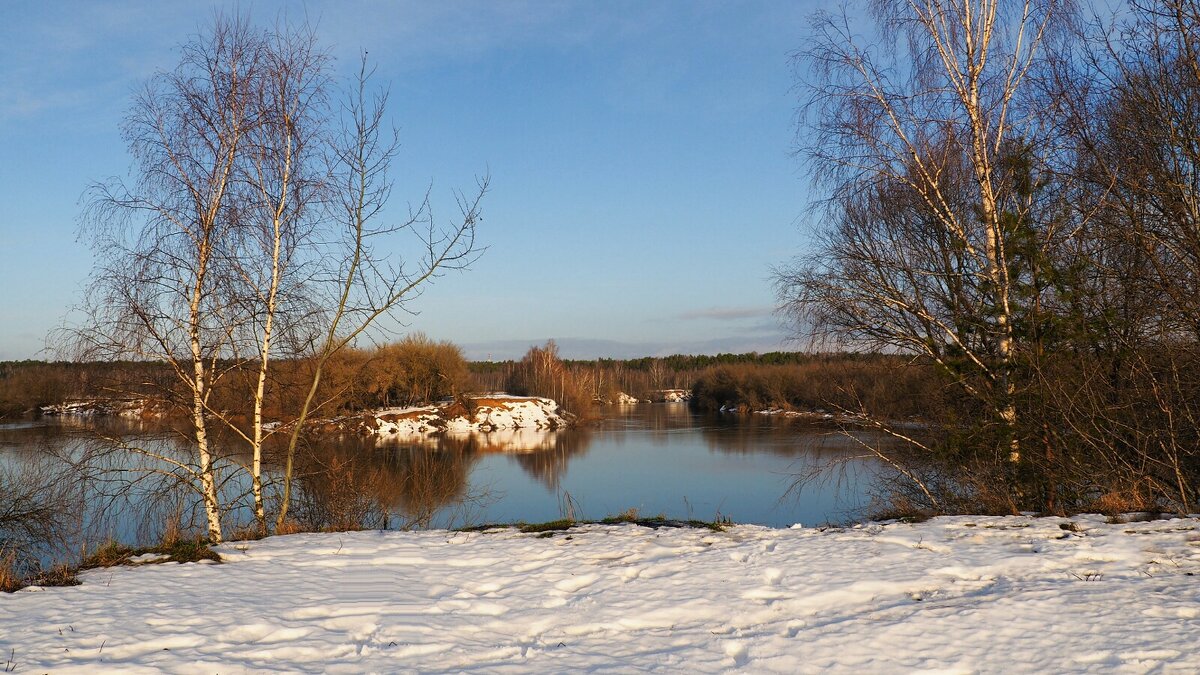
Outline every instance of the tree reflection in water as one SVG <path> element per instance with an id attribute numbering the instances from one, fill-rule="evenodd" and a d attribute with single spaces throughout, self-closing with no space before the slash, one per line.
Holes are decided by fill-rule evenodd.
<path id="1" fill-rule="evenodd" d="M 300 528 L 322 530 L 369 528 L 399 529 L 443 527 L 467 523 L 470 510 L 489 501 L 487 486 L 470 484 L 470 473 L 484 455 L 507 454 L 530 476 L 555 492 L 570 460 L 586 453 L 590 438 L 587 430 L 540 431 L 527 428 L 486 433 L 450 434 L 396 438 L 342 438 L 314 442 L 303 457 L 299 479 L 300 496 L 294 512 Z"/>
<path id="2" fill-rule="evenodd" d="M 646 428 L 655 432 L 668 432 L 689 429 L 694 427 L 698 413 L 694 412 L 687 403 L 657 403 L 640 406 Z M 661 444 L 666 442 L 665 438 L 655 435 L 655 444 Z"/>
<path id="3" fill-rule="evenodd" d="M 862 455 L 862 442 L 883 448 L 898 445 L 895 439 L 874 430 L 849 427 L 841 428 L 831 423 L 824 424 L 784 417 L 760 415 L 716 414 L 706 416 L 698 426 L 705 441 L 710 450 L 728 454 L 755 454 L 764 452 L 787 457 L 794 456 L 808 457 L 818 462 Z"/>
<path id="4" fill-rule="evenodd" d="M 299 502 L 294 508 L 299 525 L 305 529 L 354 529 L 361 528 L 402 529 L 430 527 L 438 511 L 461 505 L 480 496 L 468 494 L 468 475 L 480 456 L 469 444 L 446 438 L 436 449 L 414 445 L 379 447 L 372 440 L 357 440 L 320 443 L 304 454 L 299 477 Z"/>
<path id="5" fill-rule="evenodd" d="M 561 480 L 565 475 L 570 461 L 575 458 L 580 458 L 586 454 L 591 441 L 589 432 L 585 429 L 573 429 L 557 432 L 550 432 L 550 436 L 544 446 L 536 450 L 516 454 L 512 457 L 526 473 L 544 485 L 552 492 L 558 493 Z"/>

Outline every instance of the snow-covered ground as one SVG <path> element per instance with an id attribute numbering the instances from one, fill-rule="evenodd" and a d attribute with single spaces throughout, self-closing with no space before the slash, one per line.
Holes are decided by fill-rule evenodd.
<path id="1" fill-rule="evenodd" d="M 742 525 L 723 531 L 591 525 L 547 538 L 516 532 L 371 532 L 290 536 L 221 546 L 225 564 L 161 564 L 90 571 L 80 587 L 31 590 L 0 596 L 0 665 L 11 655 L 12 672 L 439 672 L 813 672 L 894 673 L 1200 672 L 1200 519 L 1182 519 L 1110 525 L 1099 515 L 1067 519 L 953 517 L 917 524 L 868 524 L 846 529 L 769 529 Z"/>
<path id="2" fill-rule="evenodd" d="M 519 432 L 528 437 L 540 436 L 536 447 L 544 447 L 546 433 L 536 432 L 547 432 L 567 426 L 568 422 L 559 412 L 559 405 L 551 399 L 539 397 L 515 396 L 504 394 L 485 394 L 465 397 L 470 409 L 455 401 L 423 406 L 381 409 L 327 420 L 316 420 L 312 423 L 317 430 L 327 433 L 348 433 L 372 435 L 387 442 L 406 441 L 423 443 L 443 434 L 459 437 L 500 432 Z M 526 446 L 533 441 L 526 439 Z"/>

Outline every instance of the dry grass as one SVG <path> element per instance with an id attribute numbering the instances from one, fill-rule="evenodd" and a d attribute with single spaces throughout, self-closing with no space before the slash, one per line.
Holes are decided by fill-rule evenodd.
<path id="1" fill-rule="evenodd" d="M 16 552 L 10 551 L 6 552 L 0 551 L 0 592 L 11 593 L 29 586 L 52 587 L 78 585 L 77 569 L 68 565 L 61 564 L 52 567 L 48 570 L 38 570 L 31 573 L 22 573 Z"/>
<path id="2" fill-rule="evenodd" d="M 24 577 L 18 572 L 15 552 L 0 550 L 0 592 L 13 592 L 24 586 Z"/>
<path id="3" fill-rule="evenodd" d="M 306 531 L 298 521 L 289 518 L 289 519 L 278 525 L 275 530 L 275 535 L 287 535 L 301 533 Z"/>

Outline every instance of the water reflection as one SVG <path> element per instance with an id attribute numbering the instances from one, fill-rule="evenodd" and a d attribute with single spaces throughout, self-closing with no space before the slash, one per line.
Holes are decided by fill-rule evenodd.
<path id="1" fill-rule="evenodd" d="M 651 443 L 657 446 L 664 446 L 670 443 L 670 434 L 687 430 L 694 427 L 697 416 L 686 403 L 669 403 L 646 404 L 632 411 L 631 414 L 640 415 L 647 429 L 651 432 L 648 437 Z"/>
<path id="2" fill-rule="evenodd" d="M 535 479 L 552 492 L 557 493 L 571 461 L 583 457 L 587 453 L 591 440 L 589 432 L 585 429 L 580 429 L 554 433 L 553 444 L 545 449 L 533 452 L 523 452 L 515 455 L 513 459 L 529 476 Z"/>
<path id="3" fill-rule="evenodd" d="M 593 427 L 552 431 L 523 430 L 413 438 L 327 437 L 311 441 L 298 455 L 294 516 L 305 529 L 414 528 L 457 526 L 489 522 L 540 521 L 563 517 L 563 503 L 576 504 L 579 517 L 599 518 L 636 507 L 645 515 L 706 519 L 727 514 L 739 522 L 784 526 L 797 522 L 845 520 L 865 504 L 865 489 L 857 484 L 873 467 L 853 441 L 829 430 L 770 418 L 699 415 L 683 404 L 644 404 L 610 410 L 611 416 Z M 194 462 L 193 449 L 179 429 L 137 421 L 61 420 L 0 426 L 0 468 L 29 470 L 41 464 L 73 473 L 76 504 L 61 513 L 78 534 L 73 548 L 111 536 L 131 544 L 150 543 L 171 523 L 184 528 L 202 523 L 198 497 L 191 488 L 185 469 Z M 228 532 L 252 523 L 244 445 L 218 435 L 216 445 L 229 450 L 219 466 Z M 852 468 L 849 479 L 816 486 L 781 500 L 796 478 L 833 463 Z M 266 448 L 265 469 L 268 494 L 278 498 L 282 449 L 277 439 Z M 117 451 L 97 437 L 119 438 L 150 453 Z"/>
<path id="4" fill-rule="evenodd" d="M 331 473 L 345 480 L 360 480 L 360 490 L 382 495 L 377 501 L 400 516 L 399 522 L 410 522 L 416 526 L 427 527 L 439 509 L 443 510 L 461 501 L 470 501 L 474 507 L 491 498 L 482 485 L 474 491 L 468 490 L 468 477 L 473 468 L 487 456 L 503 456 L 551 492 L 557 491 L 571 461 L 586 455 L 593 433 L 587 429 L 548 430 L 511 429 L 434 436 L 392 436 L 359 440 L 345 439 L 323 443 L 312 456 L 313 466 L 311 473 L 321 483 L 328 482 Z M 387 476 L 376 477 L 369 471 L 360 470 L 346 477 L 343 467 L 369 462 Z M 313 492 L 328 490 L 318 485 Z"/>
<path id="5" fill-rule="evenodd" d="M 529 428 L 505 429 L 486 432 L 449 432 L 439 435 L 403 434 L 372 436 L 372 443 L 378 448 L 405 447 L 416 447 L 430 450 L 471 448 L 482 453 L 529 453 L 553 450 L 556 446 L 560 435 L 569 433 L 565 430 L 542 430 Z"/>
<path id="6" fill-rule="evenodd" d="M 867 429 L 841 429 L 828 425 L 801 420 L 758 415 L 743 416 L 726 414 L 707 416 L 699 426 L 702 435 L 711 450 L 731 454 L 744 454 L 769 453 L 785 457 L 804 456 L 817 460 L 838 460 L 861 454 L 865 443 L 882 449 L 896 444 L 896 440 L 879 432 Z"/>
<path id="7" fill-rule="evenodd" d="M 481 455 L 471 446 L 471 439 L 444 439 L 438 448 L 396 445 L 379 449 L 369 440 L 320 443 L 302 456 L 298 474 L 299 498 L 295 513 L 306 529 L 402 528 L 429 527 L 435 514 L 468 499 L 468 474 Z"/>

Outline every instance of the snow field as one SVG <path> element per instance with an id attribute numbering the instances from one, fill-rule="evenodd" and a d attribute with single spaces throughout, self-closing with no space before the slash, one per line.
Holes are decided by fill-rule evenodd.
<path id="1" fill-rule="evenodd" d="M 917 524 L 869 524 L 843 529 L 772 529 L 741 525 L 723 531 L 590 525 L 546 538 L 510 530 L 482 533 L 390 532 L 296 535 L 221 546 L 225 564 L 168 564 L 87 571 L 80 587 L 31 590 L 0 597 L 0 662 L 14 649 L 15 672 L 532 672 L 964 672 L 1200 672 L 1200 519 L 1182 519 L 1111 525 L 1098 515 L 1068 519 L 953 517 Z"/>

